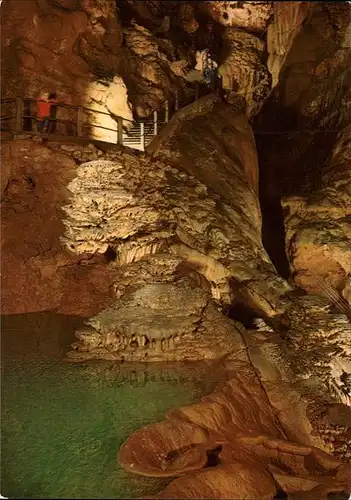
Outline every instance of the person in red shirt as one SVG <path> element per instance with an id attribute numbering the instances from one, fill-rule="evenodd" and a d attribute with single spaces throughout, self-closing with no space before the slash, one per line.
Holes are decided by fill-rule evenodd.
<path id="1" fill-rule="evenodd" d="M 50 94 L 46 93 L 37 100 L 37 128 L 40 133 L 47 132 L 49 127 L 50 121 L 50 112 L 51 104 L 49 101 L 49 95 Z"/>

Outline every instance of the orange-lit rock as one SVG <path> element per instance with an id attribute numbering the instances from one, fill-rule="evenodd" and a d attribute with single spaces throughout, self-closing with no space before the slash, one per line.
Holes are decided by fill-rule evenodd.
<path id="1" fill-rule="evenodd" d="M 76 175 L 76 162 L 64 153 L 57 153 L 39 143 L 29 140 L 18 140 L 3 145 L 2 163 L 7 171 L 1 209 L 2 220 L 1 263 L 2 270 L 1 283 L 2 290 L 1 305 L 2 314 L 11 314 L 51 310 L 66 314 L 89 316 L 108 303 L 112 274 L 103 257 L 95 258 L 91 255 L 77 257 L 62 250 L 59 237 L 63 234 L 62 215 L 61 209 L 68 196 L 67 185 Z"/>
<path id="2" fill-rule="evenodd" d="M 264 385 L 268 390 L 268 399 L 254 372 L 248 366 L 248 357 L 242 356 L 242 365 L 238 364 L 236 375 L 211 394 L 202 398 L 200 403 L 168 412 L 165 421 L 147 426 L 134 433 L 122 446 L 118 454 L 118 460 L 125 469 L 133 473 L 155 477 L 177 477 L 161 492 L 152 498 L 201 498 L 272 499 L 277 492 L 278 486 L 286 493 L 303 494 L 319 492 L 319 498 L 325 498 L 329 491 L 348 491 L 351 485 L 351 469 L 325 452 L 313 446 L 313 439 L 307 426 L 301 431 L 306 423 L 306 416 L 299 419 L 293 417 L 283 423 L 279 421 L 289 406 L 288 399 L 282 402 L 280 412 L 275 414 L 268 380 L 264 380 Z M 293 442 L 294 431 L 301 434 L 299 440 Z M 296 406 L 297 413 L 302 402 L 298 402 Z M 291 437 L 287 440 L 286 429 Z"/>

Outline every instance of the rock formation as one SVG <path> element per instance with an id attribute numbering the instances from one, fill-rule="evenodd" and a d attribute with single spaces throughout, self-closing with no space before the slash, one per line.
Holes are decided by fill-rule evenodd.
<path id="1" fill-rule="evenodd" d="M 346 127 L 339 135 L 329 163 L 325 167 L 322 172 L 321 187 L 308 197 L 288 197 L 283 200 L 283 206 L 286 210 L 286 244 L 292 267 L 295 272 L 295 282 L 312 292 L 316 292 L 321 289 L 322 294 L 328 296 L 328 285 L 332 285 L 336 290 L 341 291 L 347 284 L 347 279 L 351 269 L 351 230 L 349 221 L 351 214 L 351 171 L 350 167 L 351 155 L 351 127 Z M 325 285 L 321 287 L 321 280 L 325 280 Z"/>
<path id="2" fill-rule="evenodd" d="M 315 5 L 311 2 L 272 2 L 272 12 L 273 22 L 269 23 L 267 30 L 267 49 L 269 56 L 267 62 L 267 66 L 272 76 L 272 87 L 274 88 L 278 84 L 280 72 L 296 38 L 301 29 L 303 23 Z"/>
<path id="3" fill-rule="evenodd" d="M 128 471 L 158 477 L 178 477 L 156 498 L 272 498 L 284 492 L 291 497 L 326 498 L 328 493 L 350 491 L 351 330 L 350 325 L 350 157 L 348 8 L 346 4 L 290 2 L 196 2 L 128 1 L 118 6 L 111 0 L 42 0 L 35 2 L 4 0 L 2 43 L 4 97 L 35 97 L 44 90 L 57 90 L 64 100 L 108 113 L 100 125 L 110 127 L 119 115 L 128 119 L 144 117 L 179 95 L 186 98 L 189 88 L 189 72 L 197 66 L 196 56 L 209 50 L 221 73 L 224 92 L 209 94 L 177 112 L 142 153 L 94 140 L 113 141 L 108 135 L 96 136 L 93 121 L 87 118 L 92 140 L 46 140 L 26 134 L 12 137 L 3 145 L 2 208 L 2 251 L 3 312 L 8 313 L 49 310 L 89 316 L 67 356 L 72 362 L 99 359 L 128 362 L 207 360 L 207 366 L 220 366 L 227 379 L 197 404 L 169 411 L 164 421 L 135 432 L 119 451 L 119 460 Z M 276 241 L 284 238 L 291 274 L 283 272 L 268 240 Z M 247 308 L 255 319 L 256 329 L 230 318 L 234 307 Z M 281 221 L 267 234 L 266 221 L 276 220 L 266 207 L 271 201 Z"/>
<path id="4" fill-rule="evenodd" d="M 2 63 L 3 97 L 19 96 L 36 98 L 39 93 L 49 90 L 57 90 L 59 97 L 65 102 L 75 104 L 88 104 L 90 97 L 86 91 L 88 84 L 98 80 L 98 76 L 114 75 L 118 72 L 119 52 L 121 41 L 121 31 L 112 0 L 100 0 L 96 2 L 88 0 L 46 0 L 39 2 L 28 2 L 24 0 L 6 0 L 1 6 L 3 23 L 2 38 Z"/>
<path id="5" fill-rule="evenodd" d="M 214 334 L 211 330 L 215 312 L 209 295 L 222 307 L 229 307 L 235 295 L 244 296 L 260 314 L 270 318 L 277 313 L 279 298 L 290 288 L 278 277 L 260 242 L 260 214 L 257 196 L 257 166 L 253 137 L 241 107 L 224 104 L 212 96 L 201 99 L 175 116 L 150 148 L 155 157 L 145 159 L 115 154 L 115 160 L 94 162 L 80 165 L 78 175 L 68 186 L 73 195 L 70 205 L 64 208 L 67 213 L 65 244 L 71 250 L 77 252 L 105 252 L 109 246 L 115 253 L 120 268 L 115 290 L 117 301 L 113 306 L 89 321 L 89 330 L 79 332 L 78 357 L 107 357 L 139 359 L 144 356 L 151 360 L 149 349 L 154 343 L 167 354 L 166 344 L 182 336 L 195 338 L 200 334 L 205 354 L 188 351 L 189 359 L 206 358 L 205 338 L 210 342 Z M 193 294 L 186 284 L 188 278 L 205 291 Z M 179 360 L 184 354 L 179 346 L 178 354 L 169 354 Z M 174 316 L 179 316 L 174 329 L 169 322 Z M 211 346 L 216 356 L 220 356 L 221 349 Z M 187 303 L 190 309 L 179 309 L 182 303 Z M 183 135 L 176 134 L 181 127 Z M 181 281 L 178 287 L 171 283 Z M 137 344 L 144 354 L 139 354 Z"/>
<path id="6" fill-rule="evenodd" d="M 294 297 L 288 284 L 279 277 L 264 251 L 260 238 L 260 214 L 257 202 L 257 167 L 251 133 L 238 96 L 236 106 L 219 102 L 218 98 L 209 96 L 180 111 L 148 148 L 149 158 L 132 158 L 110 153 L 108 160 L 83 164 L 69 187 L 73 194 L 67 211 L 65 244 L 73 251 L 105 252 L 108 246 L 114 251 L 120 270 L 116 283 L 114 304 L 88 321 L 86 326 L 77 331 L 78 340 L 68 358 L 74 361 L 97 359 L 152 361 L 221 359 L 223 363 L 241 358 L 248 372 L 254 367 L 258 383 L 268 397 L 282 427 L 280 437 L 263 433 L 253 439 L 251 424 L 248 441 L 254 443 L 243 462 L 233 461 L 230 449 L 238 450 L 241 445 L 233 428 L 224 436 L 218 431 L 234 420 L 225 409 L 222 423 L 208 424 L 209 408 L 205 397 L 198 409 L 207 424 L 199 426 L 172 419 L 164 424 L 156 424 L 134 434 L 121 449 L 120 461 L 129 471 L 152 476 L 176 476 L 200 470 L 206 466 L 209 454 L 216 450 L 221 465 L 194 478 L 176 480 L 159 498 L 199 495 L 224 498 L 235 487 L 240 495 L 272 498 L 276 490 L 276 479 L 285 492 L 318 491 L 322 495 L 330 491 L 347 490 L 349 485 L 343 464 L 313 448 L 317 446 L 343 459 L 349 459 L 350 441 L 348 423 L 338 426 L 337 437 L 332 444 L 327 437 L 336 424 L 325 420 L 316 408 L 329 408 L 335 394 L 338 401 L 350 406 L 350 389 L 344 375 L 350 372 L 351 330 L 346 316 L 333 313 L 331 304 L 317 297 Z M 256 341 L 252 344 L 244 329 L 223 316 L 217 307 L 226 308 L 239 296 L 284 335 L 286 346 L 276 338 L 270 342 L 267 337 L 260 350 Z M 292 467 L 287 479 L 284 459 L 280 467 L 269 453 L 271 446 L 289 454 L 288 462 L 301 455 L 314 457 L 304 473 L 310 479 L 302 485 L 298 478 L 302 469 Z M 248 381 L 239 383 L 235 370 L 228 366 L 229 387 L 249 386 L 243 410 L 238 409 L 243 394 L 231 394 L 226 404 L 249 420 L 247 407 L 253 388 Z M 328 481 L 317 479 L 318 461 L 326 459 L 334 472 Z M 236 484 L 229 480 L 236 466 L 247 472 L 247 480 Z M 257 426 L 263 428 L 276 419 L 265 414 Z M 257 471 L 267 480 L 262 490 L 257 490 Z M 291 399 L 300 416 L 297 426 L 292 415 Z M 292 395 L 282 404 L 282 392 Z M 184 442 L 174 441 L 172 435 L 184 437 Z M 283 365 L 269 368 L 273 360 Z M 229 123 L 231 134 L 224 134 Z M 313 381 L 313 389 L 305 380 Z"/>
<path id="7" fill-rule="evenodd" d="M 128 471 L 146 476 L 178 478 L 153 498 L 263 498 L 270 499 L 280 492 L 302 496 L 306 498 L 326 498 L 329 492 L 347 492 L 350 487 L 350 467 L 310 444 L 307 427 L 301 432 L 303 417 L 299 419 L 299 437 L 295 433 L 294 424 L 284 428 L 267 398 L 255 373 L 245 362 L 246 354 L 242 354 L 232 362 L 232 378 L 210 395 L 202 398 L 200 403 L 168 412 L 166 421 L 147 426 L 133 434 L 119 451 L 119 460 Z M 299 412 L 301 404 L 297 403 L 295 411 Z M 286 407 L 279 411 L 284 415 Z M 300 443 L 303 438 L 306 444 Z"/>
<path id="8" fill-rule="evenodd" d="M 83 255 L 77 256 L 69 255 L 63 250 L 59 239 L 64 230 L 61 206 L 67 202 L 69 194 L 66 187 L 76 174 L 76 166 L 74 158 L 69 157 L 63 146 L 62 150 L 56 151 L 45 146 L 40 142 L 27 138 L 4 143 L 2 149 L 2 161 L 3 169 L 1 179 L 3 185 L 1 210 L 2 222 L 2 253 L 1 257 L 2 271 L 1 281 L 2 285 L 1 307 L 3 314 L 10 314 L 50 310 L 68 314 L 88 316 L 97 312 L 109 302 L 109 288 L 113 282 L 113 271 L 103 256 Z M 93 153 L 90 147 L 85 147 L 89 159 Z"/>
<path id="9" fill-rule="evenodd" d="M 263 2 L 233 1 L 205 1 L 204 4 L 216 21 L 226 26 L 229 26 L 237 28 L 246 29 L 251 32 L 263 32 L 267 26 L 271 16 L 274 2 Z"/>
<path id="10" fill-rule="evenodd" d="M 271 82 L 269 72 L 266 66 L 262 61 L 264 52 L 266 49 L 265 43 L 252 34 L 232 28 L 227 28 L 223 36 L 223 50 L 227 55 L 219 68 L 219 74 L 221 75 L 223 88 L 230 91 L 235 90 L 239 95 L 243 95 L 247 104 L 247 110 L 248 116 L 256 115 L 261 105 L 271 90 Z"/>

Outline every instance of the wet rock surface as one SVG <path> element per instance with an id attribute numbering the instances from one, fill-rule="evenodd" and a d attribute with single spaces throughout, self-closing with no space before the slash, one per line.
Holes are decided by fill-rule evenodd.
<path id="1" fill-rule="evenodd" d="M 235 493 L 235 498 L 273 498 L 279 488 L 287 494 L 316 495 L 324 499 L 330 491 L 348 491 L 350 484 L 350 468 L 317 447 L 319 440 L 311 436 L 303 401 L 296 399 L 296 393 L 285 385 L 285 398 L 275 400 L 270 385 L 274 381 L 276 368 L 266 360 L 266 367 L 262 372 L 262 365 L 259 379 L 250 364 L 246 353 L 242 353 L 239 359 L 224 362 L 231 373 L 230 381 L 223 383 L 211 394 L 202 398 L 200 403 L 167 412 L 165 421 L 144 427 L 132 435 L 120 449 L 118 459 L 124 468 L 133 473 L 158 477 L 179 477 L 153 498 L 225 498 Z M 291 417 L 290 404 L 294 398 L 295 424 Z M 257 359 L 253 361 L 250 348 L 248 354 L 256 370 L 260 364 Z M 263 392 L 262 379 L 268 392 Z"/>

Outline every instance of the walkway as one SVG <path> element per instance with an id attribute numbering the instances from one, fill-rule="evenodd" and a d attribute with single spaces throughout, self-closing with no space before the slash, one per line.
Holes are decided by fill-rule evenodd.
<path id="1" fill-rule="evenodd" d="M 114 116 L 109 113 L 81 106 L 74 106 L 57 103 L 57 119 L 51 122 L 48 133 L 41 133 L 37 131 L 37 125 L 35 113 L 36 107 L 36 99 L 22 98 L 1 99 L 1 112 L 0 123 L 2 132 L 37 134 L 49 137 L 69 138 L 91 140 L 113 144 L 118 144 L 139 150 L 144 151 L 146 147 L 159 132 L 162 126 L 169 121 L 173 114 L 183 107 L 195 101 L 200 97 L 213 92 L 210 88 L 203 85 L 196 84 L 193 88 L 187 90 L 187 97 L 180 98 L 177 90 L 172 101 L 165 101 L 161 109 L 152 113 L 149 117 L 131 121 L 119 116 Z M 115 122 L 116 128 L 104 125 L 104 121 Z"/>

